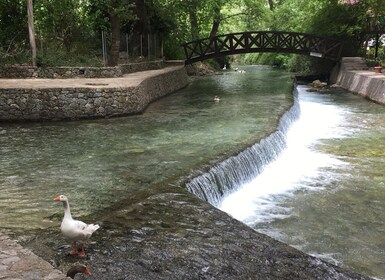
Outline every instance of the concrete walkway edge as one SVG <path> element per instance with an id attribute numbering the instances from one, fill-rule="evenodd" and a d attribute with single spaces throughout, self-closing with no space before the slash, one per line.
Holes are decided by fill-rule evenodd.
<path id="1" fill-rule="evenodd" d="M 46 261 L 42 259 L 29 250 L 24 248 L 15 241 L 11 239 L 7 236 L 1 233 L 0 234 L 0 279 L 15 280 L 56 280 L 71 279 L 65 276 L 62 272 L 56 269 Z"/>

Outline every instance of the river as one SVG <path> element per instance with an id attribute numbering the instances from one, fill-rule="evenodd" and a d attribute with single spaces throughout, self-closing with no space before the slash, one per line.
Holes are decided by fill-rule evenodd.
<path id="1" fill-rule="evenodd" d="M 278 159 L 266 167 L 263 173 L 241 187 L 238 191 L 227 196 L 221 203 L 220 208 L 257 230 L 312 255 L 319 257 L 333 263 L 379 279 L 385 279 L 385 222 L 385 131 L 385 107 L 343 90 L 335 89 L 315 93 L 309 92 L 307 86 L 298 86 L 298 100 L 301 110 L 300 118 L 290 128 L 287 135 L 287 147 L 281 154 Z"/>
<path id="2" fill-rule="evenodd" d="M 292 103 L 290 74 L 260 66 L 252 68 L 244 74 L 229 72 L 192 81 L 188 87 L 150 105 L 143 114 L 120 118 L 78 121 L 74 122 L 57 122 L 0 124 L 0 228 L 7 228 L 13 230 L 33 229 L 50 227 L 62 213 L 61 206 L 54 202 L 53 198 L 60 194 L 65 194 L 69 197 L 72 208 L 77 217 L 87 215 L 104 208 L 139 191 L 166 180 L 177 179 L 216 159 L 225 158 L 262 135 L 267 135 L 273 131 L 280 117 Z M 216 95 L 220 96 L 220 102 L 213 101 Z M 271 83 L 271 80 L 279 81 L 279 84 Z"/>
<path id="3" fill-rule="evenodd" d="M 71 208 L 77 217 L 94 213 L 138 192 L 166 182 L 178 182 L 182 177 L 204 171 L 207 166 L 233 156 L 275 131 L 283 114 L 293 105 L 291 74 L 262 66 L 248 66 L 244 74 L 229 70 L 217 75 L 192 80 L 188 87 L 150 105 L 143 114 L 120 118 L 72 122 L 0 124 L 0 189 L 0 228 L 13 232 L 57 226 L 62 216 L 62 207 L 52 200 L 58 193 L 70 196 Z M 229 195 L 217 206 L 256 230 L 307 252 L 366 275 L 385 278 L 384 253 L 385 178 L 383 173 L 385 162 L 385 108 L 360 97 L 339 89 L 316 93 L 307 92 L 305 87 L 300 86 L 295 98 L 300 108 L 300 117 L 288 127 L 286 147 L 271 164 L 265 166 L 261 174 L 246 184 L 234 187 L 239 190 Z M 219 102 L 214 101 L 215 96 L 220 98 Z"/>

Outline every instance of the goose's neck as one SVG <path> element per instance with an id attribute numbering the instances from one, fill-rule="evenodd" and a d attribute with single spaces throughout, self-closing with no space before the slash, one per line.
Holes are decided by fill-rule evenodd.
<path id="1" fill-rule="evenodd" d="M 64 218 L 69 218 L 73 219 L 72 218 L 70 210 L 69 202 L 67 201 L 63 201 L 64 214 Z"/>

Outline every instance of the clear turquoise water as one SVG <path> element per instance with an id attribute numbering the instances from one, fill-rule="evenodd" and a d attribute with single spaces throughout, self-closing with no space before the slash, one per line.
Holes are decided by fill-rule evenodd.
<path id="1" fill-rule="evenodd" d="M 42 228 L 51 225 L 51 215 L 62 215 L 62 207 L 52 200 L 54 196 L 62 193 L 69 195 L 74 216 L 86 215 L 131 195 L 140 190 L 153 187 L 157 183 L 173 180 L 186 175 L 213 160 L 231 155 L 233 151 L 270 132 L 276 127 L 280 115 L 290 106 L 292 98 L 291 81 L 288 74 L 263 67 L 249 67 L 244 75 L 230 71 L 220 75 L 193 80 L 187 88 L 154 103 L 141 115 L 114 119 L 56 123 L 0 124 L 0 227 L 12 230 Z M 385 174 L 385 107 L 368 101 L 363 98 L 344 91 L 334 91 L 323 93 L 299 93 L 300 100 L 314 105 L 310 110 L 324 106 L 317 118 L 310 120 L 310 126 L 296 136 L 303 140 L 313 132 L 321 132 L 307 147 L 311 157 L 297 156 L 279 172 L 272 173 L 275 178 L 282 179 L 284 174 L 300 175 L 287 181 L 279 180 L 274 193 L 255 198 L 258 212 L 245 222 L 256 229 L 311 254 L 364 274 L 385 279 Z M 242 200 L 237 207 L 241 208 L 249 204 Z M 219 104 L 213 101 L 215 94 L 221 98 Z M 329 122 L 334 125 L 324 127 Z"/>
<path id="2" fill-rule="evenodd" d="M 269 133 L 275 128 L 280 116 L 292 102 L 290 74 L 264 67 L 248 67 L 245 74 L 228 71 L 222 74 L 193 80 L 188 87 L 152 104 L 143 114 L 121 118 L 73 122 L 45 123 L 0 124 L 0 227 L 13 229 L 22 228 L 43 228 L 51 224 L 51 215 L 62 213 L 62 207 L 52 200 L 56 195 L 65 194 L 69 197 L 73 214 L 78 217 L 103 208 L 142 189 L 149 188 L 157 183 L 188 175 L 191 171 L 212 160 L 225 157 L 238 147 L 246 145 L 255 137 Z M 213 101 L 216 94 L 221 99 L 219 103 Z"/>

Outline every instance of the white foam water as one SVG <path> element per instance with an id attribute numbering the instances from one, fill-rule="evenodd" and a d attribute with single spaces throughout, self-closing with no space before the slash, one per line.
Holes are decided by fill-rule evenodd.
<path id="1" fill-rule="evenodd" d="M 298 100 L 300 108 L 300 115 L 297 121 L 295 121 L 287 131 L 287 147 L 280 155 L 277 159 L 265 167 L 263 172 L 253 180 L 240 187 L 237 191 L 225 197 L 218 207 L 235 218 L 251 226 L 263 222 L 267 222 L 276 219 L 281 219 L 291 215 L 291 211 L 278 205 L 279 199 L 291 195 L 297 190 L 302 188 L 317 189 L 309 183 L 316 177 L 321 169 L 327 167 L 331 167 L 336 165 L 347 164 L 328 154 L 318 152 L 313 147 L 323 139 L 327 139 L 339 137 L 345 137 L 343 127 L 344 117 L 348 113 L 334 105 L 326 103 L 320 103 L 312 98 L 313 93 L 305 93 L 306 87 L 298 87 Z"/>

